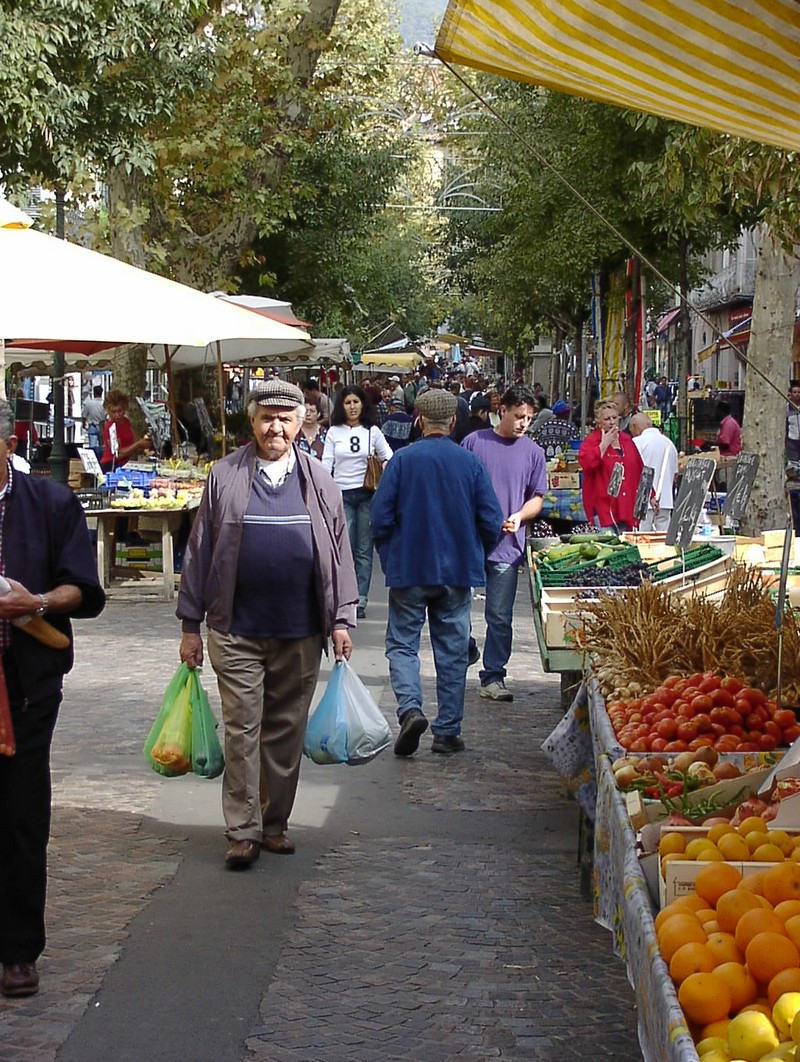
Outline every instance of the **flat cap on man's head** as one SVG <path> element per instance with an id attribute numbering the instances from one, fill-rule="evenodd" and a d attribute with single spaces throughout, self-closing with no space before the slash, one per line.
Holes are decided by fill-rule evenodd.
<path id="1" fill-rule="evenodd" d="M 294 409 L 306 402 L 303 392 L 295 385 L 278 377 L 255 383 L 248 396 L 248 403 L 254 401 L 263 406 L 280 409 Z"/>
<path id="2" fill-rule="evenodd" d="M 391 375 L 393 376 L 389 376 L 388 381 L 390 382 L 394 382 L 399 383 L 400 381 L 400 377 L 396 375 Z"/>
<path id="3" fill-rule="evenodd" d="M 416 395 L 415 407 L 424 418 L 443 423 L 450 420 L 456 413 L 458 402 L 457 397 L 448 390 L 430 388 Z"/>

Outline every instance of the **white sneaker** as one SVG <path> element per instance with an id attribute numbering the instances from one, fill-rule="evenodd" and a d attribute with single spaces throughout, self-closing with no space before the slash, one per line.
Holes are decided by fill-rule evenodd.
<path id="1" fill-rule="evenodd" d="M 508 702 L 513 701 L 513 696 L 511 692 L 507 690 L 503 680 L 499 680 L 480 687 L 479 693 L 480 697 L 497 701 Z"/>

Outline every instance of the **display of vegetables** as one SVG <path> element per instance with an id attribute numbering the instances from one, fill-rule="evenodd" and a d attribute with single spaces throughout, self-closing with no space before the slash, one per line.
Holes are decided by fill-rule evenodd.
<path id="1" fill-rule="evenodd" d="M 778 642 L 775 629 L 775 604 L 756 570 L 740 566 L 731 571 L 727 588 L 719 603 L 699 595 L 677 596 L 664 586 L 649 582 L 586 603 L 582 610 L 584 629 L 577 634 L 580 646 L 594 658 L 593 672 L 607 700 L 631 700 L 651 691 L 669 678 L 712 671 L 721 675 L 738 676 L 743 686 L 772 693 L 776 688 Z M 783 704 L 800 708 L 800 629 L 796 612 L 787 609 L 783 625 Z"/>
<path id="2" fill-rule="evenodd" d="M 709 671 L 684 677 L 672 676 L 651 693 L 629 700 L 612 700 L 607 703 L 607 712 L 620 745 L 631 752 L 659 752 L 676 753 L 711 746 L 718 752 L 750 752 L 769 751 L 789 745 L 800 736 L 800 726 L 793 710 L 780 708 L 759 689 L 745 685 L 738 677 L 727 677 Z"/>
<path id="3" fill-rule="evenodd" d="M 685 751 L 673 756 L 624 756 L 615 761 L 612 767 L 618 788 L 624 792 L 639 792 L 644 799 L 660 801 L 668 812 L 673 812 L 695 820 L 714 814 L 745 796 L 748 791 L 745 772 L 733 763 L 722 759 L 712 746 L 704 746 L 694 751 Z M 720 782 L 738 778 L 744 779 L 741 790 L 733 794 L 711 795 L 704 801 L 700 792 Z"/>

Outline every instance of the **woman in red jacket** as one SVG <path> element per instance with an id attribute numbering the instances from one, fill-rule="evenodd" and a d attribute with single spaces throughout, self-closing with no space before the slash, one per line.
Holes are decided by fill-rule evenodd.
<path id="1" fill-rule="evenodd" d="M 630 435 L 619 430 L 619 413 L 614 401 L 604 400 L 596 403 L 594 409 L 596 427 L 586 438 L 579 449 L 578 460 L 583 473 L 582 494 L 587 520 L 603 528 L 616 528 L 621 531 L 634 528 L 634 503 L 643 467 L 642 459 Z M 623 466 L 623 480 L 618 494 L 615 498 L 608 493 L 608 487 L 614 467 L 617 463 Z"/>

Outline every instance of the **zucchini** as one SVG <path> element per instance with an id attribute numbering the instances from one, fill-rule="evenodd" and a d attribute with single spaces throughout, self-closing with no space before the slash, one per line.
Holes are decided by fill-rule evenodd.
<path id="1" fill-rule="evenodd" d="M 583 533 L 573 534 L 569 536 L 568 540 L 569 544 L 592 543 L 608 544 L 615 543 L 620 541 L 617 535 L 610 531 L 600 531 L 593 533 Z"/>

